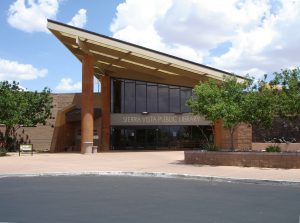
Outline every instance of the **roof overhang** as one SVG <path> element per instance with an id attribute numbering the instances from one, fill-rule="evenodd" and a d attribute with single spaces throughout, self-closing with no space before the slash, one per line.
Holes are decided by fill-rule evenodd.
<path id="1" fill-rule="evenodd" d="M 68 123 L 74 122 L 78 122 L 82 120 L 82 112 L 80 107 L 74 106 L 73 107 L 73 108 L 69 110 L 69 111 L 65 113 L 65 118 L 66 122 L 70 122 Z M 94 120 L 95 120 L 101 117 L 102 113 L 102 112 L 101 108 L 94 108 L 93 115 Z"/>
<path id="2" fill-rule="evenodd" d="M 52 20 L 48 20 L 47 28 L 81 61 L 86 54 L 92 55 L 95 59 L 94 69 L 97 79 L 102 75 L 107 74 L 111 76 L 116 77 L 165 83 L 174 84 L 180 84 L 186 86 L 193 86 L 200 81 L 205 81 L 209 79 L 214 79 L 219 81 L 223 80 L 224 76 L 233 75 L 227 72 L 190 61 L 133 44 L 106 36 L 60 23 Z M 239 81 L 245 81 L 244 77 L 235 75 Z"/>

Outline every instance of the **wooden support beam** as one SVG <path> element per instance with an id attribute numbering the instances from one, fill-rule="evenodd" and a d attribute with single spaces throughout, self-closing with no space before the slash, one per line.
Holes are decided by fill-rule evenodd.
<path id="1" fill-rule="evenodd" d="M 81 153 L 85 154 L 92 153 L 93 141 L 93 133 L 94 121 L 93 117 L 94 105 L 94 94 L 93 90 L 94 84 L 94 60 L 92 56 L 87 55 L 83 58 L 82 65 L 82 95 L 81 108 L 82 112 L 81 127 Z"/>
<path id="2" fill-rule="evenodd" d="M 110 76 L 106 75 L 102 75 L 100 81 L 101 79 L 101 104 L 102 112 L 101 123 L 102 121 L 101 130 L 101 141 L 102 147 L 101 145 L 101 150 L 106 151 L 110 149 L 110 105 L 111 101 L 110 92 Z"/>

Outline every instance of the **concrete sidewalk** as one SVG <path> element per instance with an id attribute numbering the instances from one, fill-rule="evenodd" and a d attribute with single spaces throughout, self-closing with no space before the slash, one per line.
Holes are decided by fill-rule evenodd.
<path id="1" fill-rule="evenodd" d="M 224 166 L 200 166 L 186 165 L 183 163 L 184 155 L 183 151 L 164 151 L 158 152 L 114 152 L 100 153 L 93 155 L 84 155 L 72 153 L 40 154 L 35 154 L 32 156 L 28 154 L 21 154 L 20 158 L 16 152 L 6 157 L 0 157 L 0 176 L 15 175 L 21 175 L 62 173 L 79 174 L 83 173 L 116 172 L 131 172 L 148 174 L 157 173 L 164 173 L 182 175 L 187 175 L 199 177 L 208 177 L 238 179 L 260 180 L 271 181 L 300 182 L 300 169 L 291 169 L 287 170 L 283 169 L 252 168 Z"/>

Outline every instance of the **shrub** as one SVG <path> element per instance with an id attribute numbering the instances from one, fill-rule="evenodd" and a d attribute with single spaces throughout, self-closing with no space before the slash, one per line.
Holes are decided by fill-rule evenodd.
<path id="1" fill-rule="evenodd" d="M 266 152 L 281 152 L 281 148 L 278 146 L 270 145 L 272 146 L 268 146 L 266 149 Z"/>
<path id="2" fill-rule="evenodd" d="M 203 144 L 202 148 L 203 150 L 212 151 L 217 151 L 217 147 L 213 144 L 215 143 L 209 142 L 207 142 Z"/>
<path id="3" fill-rule="evenodd" d="M 0 156 L 6 156 L 7 154 L 7 150 L 4 148 L 0 148 Z"/>

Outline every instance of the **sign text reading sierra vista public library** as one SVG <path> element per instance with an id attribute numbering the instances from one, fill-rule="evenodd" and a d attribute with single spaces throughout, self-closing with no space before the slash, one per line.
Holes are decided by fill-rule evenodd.
<path id="1" fill-rule="evenodd" d="M 203 117 L 189 113 L 182 114 L 156 113 L 151 113 L 146 115 L 130 113 L 128 114 L 111 114 L 111 125 L 115 125 L 113 126 L 120 125 L 124 126 L 133 125 L 208 125 L 211 123 L 203 118 Z"/>

